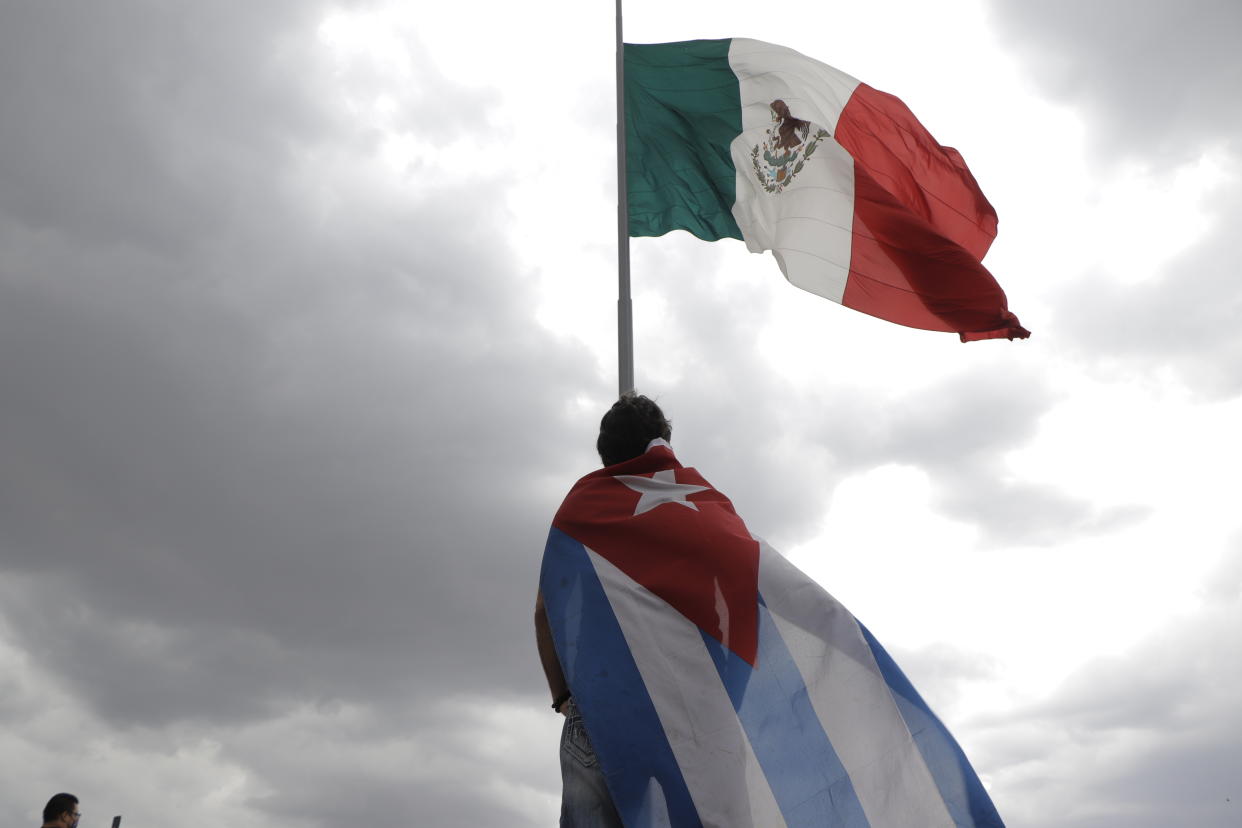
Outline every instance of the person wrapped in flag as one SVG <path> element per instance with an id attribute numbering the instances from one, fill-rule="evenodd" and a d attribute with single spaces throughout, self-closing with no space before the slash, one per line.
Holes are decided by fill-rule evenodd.
<path id="1" fill-rule="evenodd" d="M 540 656 L 557 711 L 566 714 L 562 735 L 562 826 L 720 826 L 724 828 L 818 826 L 897 828 L 1004 825 L 962 750 L 878 642 L 839 602 L 748 530 L 728 499 L 694 469 L 680 465 L 670 445 L 671 426 L 654 401 L 633 394 L 624 396 L 604 416 L 597 445 L 604 466 L 575 483 L 554 518 L 544 553 L 535 617 Z"/>

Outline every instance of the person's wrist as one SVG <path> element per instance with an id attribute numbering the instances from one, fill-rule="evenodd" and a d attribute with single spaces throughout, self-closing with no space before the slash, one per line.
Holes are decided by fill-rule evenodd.
<path id="1" fill-rule="evenodd" d="M 571 692 L 567 690 L 563 693 L 554 699 L 551 706 L 556 713 L 562 713 L 561 708 L 572 696 Z"/>

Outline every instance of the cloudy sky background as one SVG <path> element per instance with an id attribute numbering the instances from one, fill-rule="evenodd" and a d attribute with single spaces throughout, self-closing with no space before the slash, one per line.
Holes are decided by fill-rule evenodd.
<path id="1" fill-rule="evenodd" d="M 553 825 L 559 796 L 554 717 L 535 657 L 530 615 L 546 524 L 572 480 L 593 468 L 592 432 L 616 390 L 612 10 L 599 3 L 526 4 L 32 2 L 0 1 L 0 822 L 31 825 L 51 792 L 76 791 L 89 828 L 123 812 L 126 825 L 324 828 L 364 822 L 515 827 Z M 864 8 L 629 0 L 626 37 L 636 43 L 743 35 L 788 45 L 902 97 L 941 141 L 962 151 L 1002 219 L 988 262 L 1032 339 L 974 343 L 885 324 L 788 287 L 771 258 L 677 234 L 633 243 L 638 384 L 671 414 L 678 453 L 731 496 L 749 523 L 846 603 L 883 640 L 963 743 L 1008 823 L 1019 828 L 1145 828 L 1242 824 L 1242 518 L 1235 502 L 1242 487 L 1242 290 L 1234 229 L 1242 209 L 1242 8 L 1232 1 L 874 2 Z"/>

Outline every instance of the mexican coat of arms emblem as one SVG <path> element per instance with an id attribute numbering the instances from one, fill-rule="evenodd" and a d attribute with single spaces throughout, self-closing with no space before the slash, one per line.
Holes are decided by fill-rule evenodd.
<path id="1" fill-rule="evenodd" d="M 767 130 L 764 142 L 753 146 L 750 154 L 754 172 L 763 189 L 770 194 L 779 194 L 805 166 L 821 141 L 829 136 L 829 132 L 822 128 L 810 135 L 810 124 L 793 116 L 785 102 L 778 99 L 771 103 L 773 126 Z"/>

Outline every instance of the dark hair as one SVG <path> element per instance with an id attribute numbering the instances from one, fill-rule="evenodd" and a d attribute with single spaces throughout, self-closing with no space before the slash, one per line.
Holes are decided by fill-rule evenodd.
<path id="1" fill-rule="evenodd" d="M 79 801 L 77 797 L 71 794 L 62 792 L 54 795 L 48 802 L 43 811 L 43 820 L 45 824 L 55 820 L 65 813 L 72 813 Z"/>
<path id="2" fill-rule="evenodd" d="M 622 396 L 602 418 L 597 443 L 597 450 L 604 465 L 609 466 L 635 458 L 643 454 L 651 440 L 658 438 L 669 440 L 671 436 L 671 425 L 657 404 L 645 396 L 630 392 Z"/>

